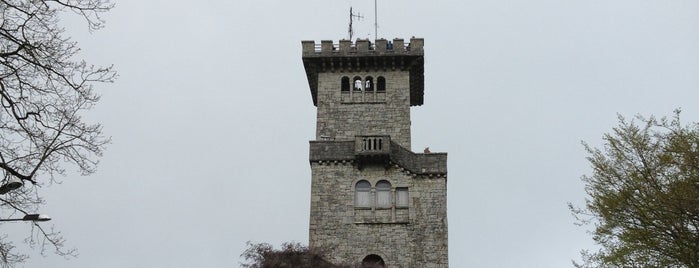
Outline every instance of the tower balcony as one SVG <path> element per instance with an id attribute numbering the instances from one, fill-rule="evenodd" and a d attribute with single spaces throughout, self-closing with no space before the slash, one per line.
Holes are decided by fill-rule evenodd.
<path id="1" fill-rule="evenodd" d="M 367 165 L 379 165 L 387 167 L 394 165 L 398 165 L 403 169 L 413 174 L 430 175 L 446 175 L 447 169 L 447 153 L 414 153 L 396 143 L 391 141 L 390 136 L 384 135 L 363 135 L 355 136 L 355 140 L 326 140 L 310 141 L 309 161 L 318 163 L 333 162 L 354 163 L 360 168 Z"/>
<path id="2" fill-rule="evenodd" d="M 383 135 L 381 136 L 355 136 L 355 160 L 360 167 L 369 164 L 376 164 L 388 166 L 390 162 L 390 136 Z"/>
<path id="3" fill-rule="evenodd" d="M 368 135 L 370 136 L 364 135 L 360 136 L 355 136 L 355 155 L 377 155 L 390 154 L 390 136 L 386 135 Z"/>

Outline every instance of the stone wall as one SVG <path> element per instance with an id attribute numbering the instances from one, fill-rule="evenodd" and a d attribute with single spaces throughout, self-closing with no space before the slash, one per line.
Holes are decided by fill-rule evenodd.
<path id="1" fill-rule="evenodd" d="M 351 264 L 360 262 L 366 255 L 375 254 L 381 256 L 388 267 L 448 267 L 446 204 L 446 176 L 411 175 L 399 167 L 368 166 L 361 170 L 357 169 L 351 161 L 343 162 L 311 163 L 312 175 L 310 232 L 310 247 L 330 250 L 331 262 Z M 372 193 L 376 193 L 374 187 L 379 180 L 388 180 L 392 187 L 409 187 L 409 208 L 396 208 L 395 204 L 389 209 L 381 209 L 374 207 L 367 209 L 354 208 L 354 185 L 361 180 L 368 180 L 372 186 Z M 408 219 L 402 219 L 401 213 L 405 213 Z M 395 191 L 391 198 L 395 201 Z"/>
<path id="2" fill-rule="evenodd" d="M 392 140 L 410 150 L 410 104 L 409 73 L 405 71 L 396 71 L 374 72 L 360 71 L 362 72 L 326 72 L 318 74 L 318 94 L 316 140 L 325 137 L 337 140 L 353 140 L 356 135 L 390 135 Z M 351 79 L 356 76 L 364 77 L 371 76 L 375 79 L 379 76 L 383 76 L 386 80 L 385 101 L 343 101 L 343 94 L 366 94 L 373 98 L 374 92 L 355 91 L 341 92 L 341 80 L 344 75 Z"/>

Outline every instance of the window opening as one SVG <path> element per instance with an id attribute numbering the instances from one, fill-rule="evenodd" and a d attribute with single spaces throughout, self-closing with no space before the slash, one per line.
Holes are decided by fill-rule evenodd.
<path id="1" fill-rule="evenodd" d="M 371 76 L 367 76 L 365 79 L 365 84 L 364 82 L 365 88 L 364 86 L 365 91 L 374 91 L 374 87 L 373 78 Z"/>
<path id="2" fill-rule="evenodd" d="M 371 185 L 368 181 L 364 180 L 357 182 L 355 186 L 355 206 L 358 207 L 370 207 L 371 205 Z"/>
<path id="3" fill-rule="evenodd" d="M 353 78 L 354 84 L 354 90 L 357 91 L 361 91 L 363 87 L 363 83 L 361 79 L 361 77 L 357 76 Z"/>
<path id="4" fill-rule="evenodd" d="M 345 76 L 341 78 L 341 91 L 350 91 L 350 82 L 349 77 Z"/>
<path id="5" fill-rule="evenodd" d="M 391 185 L 388 181 L 382 180 L 383 181 L 379 181 L 376 185 L 376 203 L 378 208 L 390 208 L 391 206 Z"/>
<path id="6" fill-rule="evenodd" d="M 404 208 L 409 206 L 409 195 L 408 188 L 406 187 L 399 187 L 397 188 L 396 189 L 396 207 L 402 207 Z"/>
<path id="7" fill-rule="evenodd" d="M 383 259 L 379 256 L 375 254 L 370 254 L 363 259 L 361 267 L 364 268 L 381 268 L 385 267 L 385 264 Z"/>
<path id="8" fill-rule="evenodd" d="M 386 82 L 384 77 L 380 76 L 377 78 L 377 82 L 376 89 L 378 91 L 385 91 L 386 89 Z"/>

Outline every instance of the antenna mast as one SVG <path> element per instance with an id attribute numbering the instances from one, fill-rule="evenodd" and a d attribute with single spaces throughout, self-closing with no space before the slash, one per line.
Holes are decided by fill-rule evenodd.
<path id="1" fill-rule="evenodd" d="M 352 40 L 354 34 L 353 29 L 353 21 L 355 18 L 360 19 L 364 18 L 358 13 L 353 13 L 352 7 L 350 7 L 349 26 L 349 31 L 348 29 L 349 36 L 349 40 Z"/>
<path id="2" fill-rule="evenodd" d="M 375 30 L 375 39 L 373 40 L 378 40 L 378 32 L 377 28 L 378 30 L 377 15 L 377 0 L 373 1 L 375 2 L 375 7 L 374 5 L 375 13 L 375 24 L 374 22 Z"/>

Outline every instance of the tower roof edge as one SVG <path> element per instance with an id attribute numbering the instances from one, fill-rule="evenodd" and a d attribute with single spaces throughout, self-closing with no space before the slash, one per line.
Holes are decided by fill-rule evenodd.
<path id="1" fill-rule="evenodd" d="M 319 44 L 311 40 L 302 40 L 302 58 L 314 105 L 317 106 L 318 74 L 324 72 L 332 72 L 350 70 L 395 70 L 410 71 L 410 106 L 417 106 L 422 105 L 424 101 L 424 39 L 412 37 L 409 43 L 405 43 L 403 39 L 397 38 L 392 40 L 378 39 L 373 43 L 367 39 L 359 39 L 354 43 L 349 40 L 341 40 L 336 44 L 329 40 L 322 40 Z"/>

